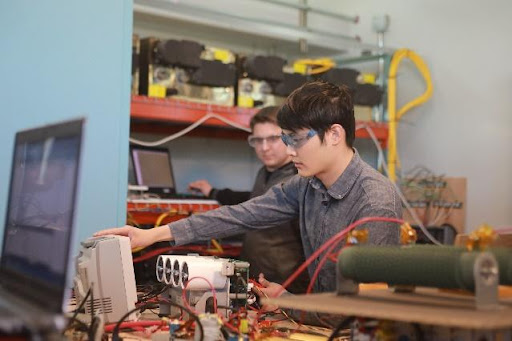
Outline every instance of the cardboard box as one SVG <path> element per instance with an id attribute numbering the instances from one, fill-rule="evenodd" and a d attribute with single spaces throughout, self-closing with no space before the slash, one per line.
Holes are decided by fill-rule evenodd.
<path id="1" fill-rule="evenodd" d="M 354 114 L 357 121 L 372 121 L 372 108 L 374 107 L 366 106 L 354 105 Z"/>
<path id="2" fill-rule="evenodd" d="M 415 211 L 419 218 L 425 226 L 440 226 L 444 224 L 452 225 L 459 234 L 465 232 L 466 214 L 466 195 L 467 179 L 463 177 L 437 177 L 421 177 L 404 179 L 400 184 L 403 194 Z M 414 225 L 416 224 L 407 210 L 404 207 L 403 216 L 405 220 Z"/>

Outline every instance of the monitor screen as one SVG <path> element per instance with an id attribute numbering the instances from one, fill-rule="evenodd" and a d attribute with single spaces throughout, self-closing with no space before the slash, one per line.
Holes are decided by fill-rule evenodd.
<path id="1" fill-rule="evenodd" d="M 174 189 L 175 187 L 170 161 L 170 156 L 168 150 L 164 149 L 153 149 L 133 147 L 131 148 L 133 163 L 137 185 L 147 186 L 150 188 L 169 188 Z"/>
<path id="2" fill-rule="evenodd" d="M 81 121 L 72 121 L 62 126 L 54 126 L 18 133 L 15 142 L 8 207 L 6 218 L 1 264 L 2 270 L 26 279 L 40 290 L 39 296 L 47 294 L 42 286 L 59 291 L 65 287 L 66 277 L 68 268 L 72 229 L 74 222 L 74 217 L 81 139 Z"/>

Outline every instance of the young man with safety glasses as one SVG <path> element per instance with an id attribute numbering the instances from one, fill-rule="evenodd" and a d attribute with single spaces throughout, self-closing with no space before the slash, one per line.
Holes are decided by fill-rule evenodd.
<path id="1" fill-rule="evenodd" d="M 260 110 L 252 117 L 250 122 L 251 134 L 248 138 L 248 142 L 263 165 L 258 172 L 251 192 L 234 191 L 230 189 L 214 189 L 207 180 L 198 180 L 188 184 L 189 188 L 201 191 L 205 196 L 216 200 L 223 205 L 233 205 L 238 204 L 265 193 L 271 187 L 287 180 L 297 174 L 297 170 L 291 161 L 291 157 L 287 152 L 287 147 L 283 142 L 281 136 L 282 129 L 277 124 L 278 106 L 269 106 Z M 258 276 L 261 272 L 267 280 L 280 283 L 284 282 L 305 260 L 302 245 L 298 220 L 294 220 L 264 229 L 254 229 L 246 232 L 243 236 L 243 241 L 240 259 L 250 262 L 250 271 L 252 276 Z M 308 273 L 304 273 L 286 289 L 293 293 L 305 293 L 309 280 Z"/>
<path id="2" fill-rule="evenodd" d="M 386 178 L 362 160 L 352 145 L 355 137 L 355 119 L 350 91 L 347 87 L 316 81 L 307 83 L 294 91 L 279 110 L 278 123 L 283 131 L 282 138 L 287 147 L 287 151 L 299 173 L 286 182 L 272 187 L 264 194 L 238 205 L 227 206 L 149 230 L 141 230 L 129 226 L 101 231 L 97 234 L 118 234 L 130 236 L 132 247 L 146 246 L 159 241 L 170 241 L 177 246 L 195 241 L 228 236 L 280 224 L 298 217 L 300 224 L 301 236 L 306 259 L 330 238 L 353 222 L 365 217 L 401 218 L 401 203 L 393 184 Z M 374 244 L 399 244 L 399 230 L 395 223 L 373 222 L 363 225 L 369 232 L 368 242 Z M 336 276 L 335 265 L 328 261 L 320 272 L 314 287 L 315 292 L 336 291 Z M 280 286 L 261 277 L 260 281 L 266 288 L 261 289 L 269 296 L 275 296 Z M 318 258 L 307 269 L 311 276 L 318 265 Z"/>

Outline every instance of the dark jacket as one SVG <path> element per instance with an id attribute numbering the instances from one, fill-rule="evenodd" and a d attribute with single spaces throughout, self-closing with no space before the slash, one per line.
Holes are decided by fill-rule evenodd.
<path id="1" fill-rule="evenodd" d="M 283 283 L 304 261 L 304 254 L 301 240 L 298 220 L 294 220 L 287 223 L 271 228 L 247 232 L 243 238 L 243 247 L 240 259 L 247 260 L 250 264 L 250 271 L 251 277 L 257 277 L 259 273 L 263 273 L 268 280 L 278 283 Z M 234 205 L 263 194 L 273 185 L 284 182 L 297 173 L 294 163 L 289 163 L 273 172 L 268 172 L 264 166 L 258 172 L 252 192 L 241 192 L 228 189 L 218 190 L 214 189 L 209 195 L 223 205 Z M 308 273 L 304 273 L 286 289 L 293 293 L 305 293 L 309 280 Z"/>

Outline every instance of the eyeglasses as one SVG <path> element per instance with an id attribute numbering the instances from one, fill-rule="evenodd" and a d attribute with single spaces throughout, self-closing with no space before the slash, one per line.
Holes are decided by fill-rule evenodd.
<path id="1" fill-rule="evenodd" d="M 282 133 L 281 138 L 285 145 L 290 147 L 294 149 L 297 149 L 301 147 L 310 139 L 316 135 L 318 135 L 316 131 L 312 129 L 311 128 L 305 136 L 298 136 L 294 134 L 286 134 Z"/>
<path id="2" fill-rule="evenodd" d="M 262 146 L 265 141 L 269 144 L 274 144 L 281 140 L 281 136 L 279 135 L 275 135 L 264 137 L 259 137 L 251 135 L 248 138 L 248 144 L 252 147 L 254 148 Z"/>

